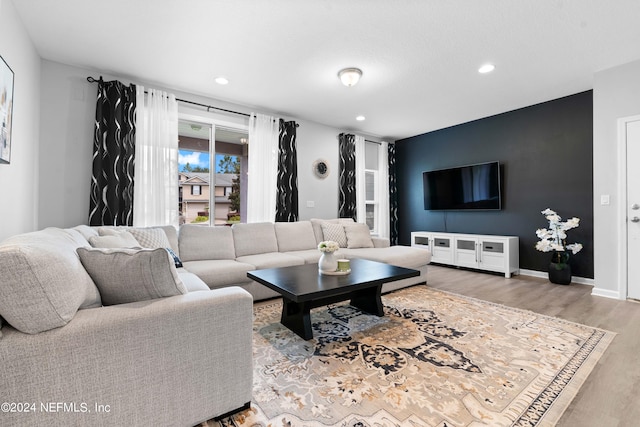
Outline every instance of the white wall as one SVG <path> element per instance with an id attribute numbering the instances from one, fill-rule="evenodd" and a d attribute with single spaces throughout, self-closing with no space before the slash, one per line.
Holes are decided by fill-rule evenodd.
<path id="1" fill-rule="evenodd" d="M 617 120 L 621 118 L 640 114 L 640 60 L 596 73 L 594 79 L 594 204 L 594 275 L 595 287 L 592 294 L 616 298 L 626 299 L 623 279 L 617 272 L 619 256 L 620 257 L 617 232 L 623 219 L 617 214 L 621 207 L 618 177 L 619 164 L 617 146 Z M 600 195 L 610 195 L 610 205 L 600 205 Z"/>
<path id="2" fill-rule="evenodd" d="M 11 142 L 12 146 L 10 164 L 0 164 L 0 240 L 12 235 L 37 229 L 38 193 L 39 105 L 40 101 L 40 59 L 11 0 L 0 0 L 0 54 L 14 72 L 13 120 Z"/>
<path id="3" fill-rule="evenodd" d="M 89 71 L 44 60 L 42 64 L 41 121 L 40 163 L 39 196 L 38 229 L 50 226 L 67 227 L 88 223 L 90 181 L 93 149 L 93 128 L 97 90 L 97 86 L 86 81 Z"/>
<path id="4" fill-rule="evenodd" d="M 87 76 L 100 77 L 100 72 L 42 60 L 41 149 L 40 205 L 38 227 L 56 226 L 67 227 L 88 222 L 93 128 L 97 85 L 86 81 Z M 338 134 L 344 130 L 290 117 L 282 118 L 298 122 L 297 137 L 300 214 L 300 219 L 319 218 L 335 218 L 338 212 Z M 275 113 L 262 110 L 253 111 L 250 107 L 243 106 L 147 84 L 139 81 L 132 82 L 138 84 L 172 92 L 179 98 L 245 113 L 254 112 L 279 116 Z M 227 125 L 247 125 L 248 118 L 231 114 L 210 112 L 208 116 Z M 316 178 L 312 171 L 312 163 L 319 158 L 327 160 L 330 166 L 330 175 L 323 180 Z M 207 114 L 205 109 L 179 103 L 181 114 Z M 128 84 L 130 80 L 102 73 L 105 80 L 117 79 Z M 312 201 L 316 206 L 308 209 L 307 201 Z"/>
<path id="5" fill-rule="evenodd" d="M 305 121 L 299 121 L 300 125 L 297 131 L 298 179 L 299 193 L 299 213 L 300 219 L 305 220 L 313 218 L 334 218 L 338 216 L 339 200 L 338 186 L 339 182 L 339 172 L 338 135 L 341 131 L 337 129 Z M 329 166 L 329 175 L 323 179 L 318 178 L 313 171 L 313 163 L 320 158 L 326 160 Z M 312 202 L 313 207 L 307 207 L 308 202 Z"/>

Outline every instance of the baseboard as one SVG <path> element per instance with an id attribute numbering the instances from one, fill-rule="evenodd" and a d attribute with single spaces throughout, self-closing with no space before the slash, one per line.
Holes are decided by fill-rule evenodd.
<path id="1" fill-rule="evenodd" d="M 533 270 L 521 269 L 519 274 L 529 276 L 541 278 L 548 278 L 548 273 L 540 271 Z M 595 286 L 595 283 L 594 279 L 580 277 L 572 276 L 572 283 L 584 284 L 586 285 Z"/>
<path id="2" fill-rule="evenodd" d="M 614 299 L 618 299 L 618 300 L 622 299 L 624 300 L 626 298 L 621 297 L 620 292 L 595 287 L 592 291 L 592 295 Z"/>
<path id="3" fill-rule="evenodd" d="M 618 291 L 613 291 L 596 287 L 595 280 L 588 278 L 577 277 L 573 276 L 572 279 L 572 283 L 583 284 L 588 285 L 593 287 L 591 295 L 596 296 L 609 298 L 614 299 L 623 299 Z M 548 278 L 548 273 L 540 271 L 532 270 L 521 269 L 520 274 L 528 276 L 536 277 L 541 278 Z"/>

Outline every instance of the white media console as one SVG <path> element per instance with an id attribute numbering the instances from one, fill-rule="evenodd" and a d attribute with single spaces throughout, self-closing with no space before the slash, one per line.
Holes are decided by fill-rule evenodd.
<path id="1" fill-rule="evenodd" d="M 430 250 L 432 257 L 431 262 L 503 273 L 507 279 L 513 274 L 519 274 L 519 238 L 514 236 L 499 236 L 418 231 L 411 233 L 411 246 L 424 248 Z"/>

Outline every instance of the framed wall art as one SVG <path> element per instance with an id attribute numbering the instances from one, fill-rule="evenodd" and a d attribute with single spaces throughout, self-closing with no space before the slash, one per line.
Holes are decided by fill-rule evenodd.
<path id="1" fill-rule="evenodd" d="M 0 55 L 0 144 L 0 163 L 10 163 L 11 147 L 11 137 L 12 121 L 14 86 L 14 74 L 12 70 Z"/>

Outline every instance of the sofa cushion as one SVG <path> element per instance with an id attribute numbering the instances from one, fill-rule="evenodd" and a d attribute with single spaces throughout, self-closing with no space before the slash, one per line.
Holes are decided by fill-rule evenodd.
<path id="1" fill-rule="evenodd" d="M 0 288 L 0 315 L 16 329 L 24 333 L 34 334 L 66 325 L 73 317 L 78 309 L 92 307 L 101 305 L 98 290 L 79 260 L 76 250 L 83 243 L 88 246 L 86 239 L 76 230 L 65 230 L 57 228 L 48 228 L 44 230 L 17 235 L 6 239 L 0 246 L 0 270 L 2 274 L 2 284 Z"/>
<path id="2" fill-rule="evenodd" d="M 77 248 L 80 260 L 100 291 L 102 299 L 104 305 L 113 305 L 173 296 L 187 293 L 187 289 L 178 276 L 173 260 L 169 255 L 165 248 L 149 249 L 135 249 L 117 248 L 109 249 L 87 248 Z"/>
<path id="3" fill-rule="evenodd" d="M 186 224 L 180 227 L 179 239 L 180 253 L 180 257 L 183 262 L 203 260 L 221 260 L 225 259 L 230 260 L 235 259 L 235 252 L 233 235 L 230 227 L 211 227 L 202 225 Z"/>
<path id="4" fill-rule="evenodd" d="M 373 248 L 374 244 L 372 240 L 369 228 L 366 224 L 362 223 L 355 223 L 351 224 L 344 224 L 344 230 L 346 235 L 347 243 L 347 248 Z"/>
<path id="5" fill-rule="evenodd" d="M 345 232 L 344 226 L 342 224 L 326 223 L 322 224 L 323 237 L 324 241 L 333 241 L 338 243 L 339 247 L 343 248 L 347 248 L 347 238 Z"/>
<path id="6" fill-rule="evenodd" d="M 297 222 L 276 222 L 274 225 L 278 246 L 278 251 L 281 252 L 298 251 L 302 250 L 315 249 L 317 245 L 312 225 L 310 221 L 301 221 Z"/>
<path id="7" fill-rule="evenodd" d="M 132 248 L 141 247 L 140 243 L 136 239 L 132 234 L 126 231 L 121 231 L 116 234 L 111 235 L 95 236 L 89 237 L 88 240 L 92 247 L 99 248 Z"/>
<path id="8" fill-rule="evenodd" d="M 195 274 L 206 283 L 209 288 L 213 289 L 225 286 L 234 285 L 250 282 L 247 276 L 247 272 L 256 269 L 253 265 L 240 262 L 233 260 L 199 260 L 197 261 L 188 261 L 183 262 L 185 269 Z"/>
<path id="9" fill-rule="evenodd" d="M 265 253 L 238 257 L 237 261 L 253 265 L 256 269 L 277 268 L 305 264 L 305 260 L 303 258 L 288 254 L 279 252 L 273 252 L 269 253 Z"/>
<path id="10" fill-rule="evenodd" d="M 188 292 L 201 291 L 209 291 L 210 289 L 203 280 L 193 273 L 188 271 L 183 268 L 177 268 L 177 273 L 180 279 L 185 286 Z"/>
<path id="11" fill-rule="evenodd" d="M 306 264 L 312 263 L 318 263 L 320 257 L 322 253 L 316 248 L 315 249 L 311 249 L 299 251 L 295 251 L 285 252 L 287 254 L 303 259 Z M 335 253 L 339 258 L 339 250 Z"/>
<path id="12" fill-rule="evenodd" d="M 90 237 L 97 236 L 99 235 L 98 230 L 96 227 L 91 227 L 87 225 L 79 225 L 74 227 L 71 229 L 79 232 L 84 238 L 88 240 Z"/>
<path id="13" fill-rule="evenodd" d="M 235 247 L 235 258 L 244 256 L 258 254 L 274 252 L 278 252 L 278 244 L 273 223 L 240 223 L 232 225 L 232 229 Z"/>
<path id="14" fill-rule="evenodd" d="M 170 248 L 176 253 L 176 255 L 180 256 L 178 239 L 178 235 L 176 227 L 170 225 L 166 226 L 157 227 L 164 231 L 170 244 Z"/>

